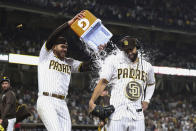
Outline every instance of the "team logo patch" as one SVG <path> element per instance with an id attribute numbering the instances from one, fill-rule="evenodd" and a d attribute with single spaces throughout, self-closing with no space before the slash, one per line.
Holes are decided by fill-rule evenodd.
<path id="1" fill-rule="evenodd" d="M 131 101 L 135 101 L 139 99 L 142 93 L 142 87 L 139 83 L 135 81 L 132 81 L 128 83 L 125 89 L 125 94 Z"/>
<path id="2" fill-rule="evenodd" d="M 123 41 L 124 45 L 128 45 L 128 41 L 126 40 Z"/>

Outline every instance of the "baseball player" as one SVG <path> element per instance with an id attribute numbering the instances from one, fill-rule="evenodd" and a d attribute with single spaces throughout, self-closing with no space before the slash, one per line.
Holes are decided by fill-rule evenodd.
<path id="1" fill-rule="evenodd" d="M 70 116 L 65 99 L 67 95 L 71 76 L 71 73 L 74 72 L 84 71 L 85 67 L 85 64 L 79 61 L 75 60 L 71 58 L 67 58 L 66 56 L 68 45 L 67 41 L 66 41 L 65 37 L 62 37 L 64 31 L 68 29 L 73 22 L 84 17 L 83 11 L 82 11 L 73 18 L 67 22 L 66 22 L 60 26 L 50 35 L 48 39 L 44 44 L 41 49 L 39 57 L 38 70 L 38 84 L 39 88 L 37 104 L 37 110 L 40 117 L 48 131 L 71 131 L 71 123 Z"/>
<path id="2" fill-rule="evenodd" d="M 105 59 L 103 66 L 100 73 L 100 80 L 95 88 L 91 98 L 89 102 L 89 111 L 92 112 L 96 105 L 94 104 L 97 99 L 102 93 L 108 83 L 112 84 L 110 103 L 110 105 L 113 105 L 115 109 L 114 113 L 112 113 L 106 126 L 107 131 L 144 131 L 145 129 L 144 115 L 143 112 L 147 109 L 155 88 L 155 82 L 154 73 L 152 65 L 138 56 L 138 52 L 139 46 L 137 39 L 126 36 L 120 40 L 121 45 L 121 50 L 116 54 L 114 54 Z"/>
<path id="3" fill-rule="evenodd" d="M 10 83 L 10 79 L 7 77 L 3 77 L 3 78 L 0 82 L 2 87 L 2 91 L 3 89 L 1 96 L 1 114 L 0 123 L 3 127 L 5 129 L 8 131 L 12 131 L 14 130 L 14 126 L 16 121 L 16 98 L 15 94 L 11 89 Z"/>

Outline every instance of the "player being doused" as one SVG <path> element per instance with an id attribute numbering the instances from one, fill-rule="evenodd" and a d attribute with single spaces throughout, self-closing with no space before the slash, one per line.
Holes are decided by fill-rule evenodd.
<path id="1" fill-rule="evenodd" d="M 111 90 L 110 105 L 114 106 L 115 110 L 109 117 L 108 123 L 106 125 L 107 131 L 144 131 L 145 129 L 144 115 L 143 113 L 148 107 L 151 98 L 154 92 L 155 86 L 155 81 L 153 68 L 151 64 L 138 56 L 138 51 L 140 47 L 137 39 L 129 36 L 124 36 L 119 42 L 121 46 L 120 51 L 107 57 L 105 60 L 100 72 L 100 79 L 98 83 L 95 88 L 91 98 L 89 102 L 89 112 L 96 112 L 98 106 L 94 104 L 97 99 L 102 93 L 107 85 L 111 83 Z"/>

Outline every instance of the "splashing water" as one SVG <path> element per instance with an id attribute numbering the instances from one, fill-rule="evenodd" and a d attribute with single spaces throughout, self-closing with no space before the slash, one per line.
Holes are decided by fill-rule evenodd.
<path id="1" fill-rule="evenodd" d="M 118 48 L 116 44 L 111 41 L 108 43 L 111 48 L 107 48 L 98 52 L 94 52 L 86 43 L 85 46 L 85 51 L 90 55 L 92 59 L 94 64 L 92 65 L 91 69 L 95 70 L 95 71 L 91 73 L 92 81 L 91 79 L 90 87 L 91 91 L 92 89 L 93 91 L 96 86 L 99 80 L 100 72 L 101 72 L 101 68 L 102 68 L 104 64 L 104 60 L 108 58 L 109 56 L 113 55 L 117 55 L 121 52 L 119 48 Z M 144 49 L 140 48 L 142 49 L 138 50 L 138 57 L 143 60 L 149 61 L 150 59 L 149 55 L 148 53 L 150 52 L 145 53 Z M 109 83 L 109 86 L 113 84 L 114 83 Z M 115 62 L 118 63 L 118 61 Z"/>
<path id="2" fill-rule="evenodd" d="M 85 46 L 85 51 L 90 55 L 93 62 L 93 65 L 91 67 L 92 70 L 96 70 L 94 71 L 90 74 L 92 79 L 90 85 L 90 89 L 93 90 L 96 86 L 97 82 L 98 84 L 99 79 L 99 75 L 102 67 L 104 63 L 104 60 L 111 55 L 116 53 L 117 51 L 118 50 L 119 50 L 117 46 L 111 41 L 110 42 L 109 40 L 108 45 L 113 49 L 107 48 L 103 50 L 99 50 L 101 51 L 96 52 L 90 48 L 88 44 L 84 44 Z"/>

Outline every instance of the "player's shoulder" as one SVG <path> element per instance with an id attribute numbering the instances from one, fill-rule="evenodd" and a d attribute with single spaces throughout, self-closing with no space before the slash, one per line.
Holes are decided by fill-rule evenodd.
<path id="1" fill-rule="evenodd" d="M 106 64 L 113 64 L 113 63 L 115 59 L 116 54 L 115 56 L 115 54 L 111 54 L 109 55 L 105 58 L 103 62 Z"/>
<path id="2" fill-rule="evenodd" d="M 152 64 L 148 61 L 144 59 L 141 60 L 140 58 L 141 63 L 147 67 L 151 68 L 152 66 Z"/>
<path id="3" fill-rule="evenodd" d="M 105 58 L 105 61 L 110 61 L 111 62 L 112 61 L 113 62 L 117 60 L 120 60 L 122 57 L 122 52 L 121 51 L 118 51 L 114 52 L 109 55 Z"/>
<path id="4" fill-rule="evenodd" d="M 148 65 L 152 65 L 150 62 L 144 59 L 142 59 L 142 62 Z"/>
<path id="5" fill-rule="evenodd" d="M 14 91 L 10 89 L 11 90 L 8 90 L 6 94 L 9 96 L 15 96 L 15 95 Z"/>
<path id="6" fill-rule="evenodd" d="M 109 56 L 104 59 L 107 60 L 113 60 L 114 59 L 116 55 L 114 54 L 110 54 Z"/>
<path id="7" fill-rule="evenodd" d="M 72 62 L 78 61 L 74 59 L 69 57 L 66 57 L 65 60 L 65 62 L 70 63 L 74 63 Z"/>
<path id="8" fill-rule="evenodd" d="M 65 57 L 65 61 L 68 62 L 73 62 L 75 60 L 73 58 Z"/>

